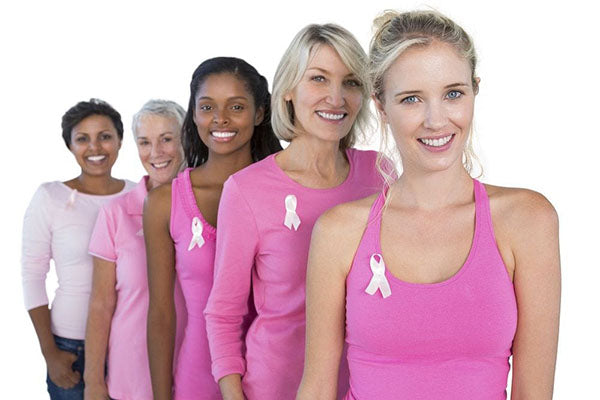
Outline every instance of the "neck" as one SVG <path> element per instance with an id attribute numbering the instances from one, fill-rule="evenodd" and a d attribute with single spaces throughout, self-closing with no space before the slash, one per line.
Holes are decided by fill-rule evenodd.
<path id="1" fill-rule="evenodd" d="M 473 189 L 472 179 L 461 164 L 443 171 L 428 172 L 416 171 L 409 167 L 405 169 L 399 179 L 392 186 L 393 193 L 392 202 L 397 204 L 402 207 L 414 208 L 431 211 L 461 203 L 466 203 L 472 201 Z"/>
<path id="2" fill-rule="evenodd" d="M 99 195 L 105 195 L 117 193 L 116 186 L 121 183 L 109 174 L 97 176 L 85 174 L 83 171 L 75 180 L 80 191 L 90 194 Z"/>
<path id="3" fill-rule="evenodd" d="M 208 182 L 221 185 L 225 182 L 230 175 L 250 165 L 253 161 L 249 146 L 226 155 L 217 154 L 209 151 L 208 159 L 201 167 Z"/>
<path id="4" fill-rule="evenodd" d="M 339 141 L 326 141 L 311 135 L 303 134 L 293 139 L 289 146 L 277 156 L 278 165 L 285 171 L 295 171 L 317 176 L 327 180 L 336 180 L 340 177 L 345 178 L 348 166 L 348 163 L 345 157 L 345 153 L 339 149 Z"/>

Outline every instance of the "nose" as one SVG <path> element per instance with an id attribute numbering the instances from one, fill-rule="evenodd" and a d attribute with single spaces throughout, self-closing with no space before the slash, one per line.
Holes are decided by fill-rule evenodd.
<path id="1" fill-rule="evenodd" d="M 150 155 L 152 159 L 153 159 L 161 155 L 162 155 L 163 151 L 161 142 L 159 142 L 159 143 L 151 145 L 151 151 Z"/>
<path id="2" fill-rule="evenodd" d="M 433 102 L 428 104 L 424 120 L 424 124 L 425 128 L 433 130 L 438 130 L 444 127 L 447 123 L 447 116 L 443 106 L 437 102 Z"/>
<path id="3" fill-rule="evenodd" d="M 226 110 L 215 109 L 213 113 L 213 123 L 214 123 L 219 126 L 223 126 L 228 124 L 228 116 Z"/>
<path id="4" fill-rule="evenodd" d="M 342 85 L 338 84 L 333 84 L 328 87 L 328 93 L 326 101 L 334 107 L 338 108 L 344 106 L 345 102 L 345 91 Z"/>

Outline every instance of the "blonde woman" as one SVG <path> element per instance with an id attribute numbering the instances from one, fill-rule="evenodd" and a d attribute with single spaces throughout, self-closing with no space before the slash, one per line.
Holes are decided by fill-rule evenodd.
<path id="1" fill-rule="evenodd" d="M 314 222 L 327 209 L 340 203 L 360 198 L 373 193 L 382 187 L 382 180 L 375 166 L 376 154 L 351 148 L 368 115 L 367 103 L 369 90 L 365 76 L 365 54 L 354 37 L 342 27 L 328 24 L 307 26 L 297 34 L 281 60 L 273 82 L 272 125 L 279 138 L 290 142 L 287 148 L 232 175 L 225 183 L 219 209 L 214 283 L 205 312 L 214 378 L 219 382 L 224 399 L 243 399 L 280 400 L 293 399 L 300 381 L 304 359 L 305 331 L 305 317 L 304 313 L 306 265 L 310 236 Z M 252 295 L 257 315 L 246 333 L 243 321 L 248 313 L 248 300 Z M 342 374 L 341 390 L 347 389 L 347 374 Z"/>
<path id="2" fill-rule="evenodd" d="M 542 195 L 528 190 L 485 185 L 470 176 L 470 140 L 475 98 L 479 87 L 473 43 L 462 27 L 437 12 L 421 11 L 405 13 L 387 12 L 375 21 L 377 29 L 370 48 L 370 72 L 375 102 L 383 126 L 390 129 L 402 160 L 403 174 L 382 193 L 334 208 L 321 217 L 315 226 L 309 258 L 307 293 L 307 348 L 305 370 L 297 399 L 334 399 L 337 368 L 345 337 L 348 348 L 350 387 L 345 399 L 505 399 L 510 355 L 513 363 L 512 399 L 551 399 L 557 346 L 560 293 L 560 276 L 557 215 L 551 204 Z"/>

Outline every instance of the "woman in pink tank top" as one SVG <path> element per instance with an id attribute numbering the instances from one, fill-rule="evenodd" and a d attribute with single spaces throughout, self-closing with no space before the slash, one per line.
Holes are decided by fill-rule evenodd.
<path id="1" fill-rule="evenodd" d="M 557 212 L 539 192 L 485 185 L 470 177 L 472 162 L 471 134 L 474 104 L 480 81 L 475 75 L 476 57 L 470 37 L 454 22 L 433 10 L 402 13 L 388 11 L 375 21 L 377 31 L 371 43 L 369 68 L 374 91 L 373 96 L 384 130 L 390 129 L 402 162 L 402 175 L 378 194 L 334 208 L 322 216 L 313 229 L 307 280 L 307 349 L 304 375 L 297 399 L 335 399 L 337 368 L 345 337 L 351 382 L 345 399 L 505 399 L 510 355 L 513 359 L 512 399 L 551 399 L 557 346 L 560 294 L 560 273 Z"/>
<path id="2" fill-rule="evenodd" d="M 144 234 L 146 241 L 150 303 L 148 315 L 148 347 L 152 387 L 155 399 L 220 399 L 219 389 L 212 376 L 203 310 L 212 285 L 216 230 L 217 209 L 224 181 L 233 173 L 281 149 L 279 142 L 274 135 L 269 123 L 270 97 L 266 79 L 245 61 L 235 58 L 219 57 L 204 61 L 194 72 L 190 86 L 191 92 L 189 104 L 183 127 L 183 139 L 184 151 L 189 168 L 179 174 L 171 183 L 149 192 L 144 212 Z M 175 332 L 175 317 L 173 295 L 176 279 L 180 283 L 188 316 L 183 340 L 173 378 L 173 352 Z"/>

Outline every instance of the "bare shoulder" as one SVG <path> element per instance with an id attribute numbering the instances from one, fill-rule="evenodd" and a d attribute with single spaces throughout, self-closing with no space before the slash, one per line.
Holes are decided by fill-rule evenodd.
<path id="1" fill-rule="evenodd" d="M 485 185 L 490 201 L 490 208 L 498 245 L 501 250 L 508 248 L 513 256 L 518 258 L 519 254 L 528 253 L 541 246 L 554 246 L 558 239 L 558 216 L 556 210 L 547 198 L 541 194 L 531 190 L 519 188 L 511 188 L 489 185 Z"/>
<path id="2" fill-rule="evenodd" d="M 489 185 L 485 185 L 488 194 L 493 215 L 497 216 L 502 220 L 511 223 L 513 227 L 526 226 L 531 223 L 542 224 L 558 224 L 558 218 L 556 210 L 547 198 L 540 193 L 532 190 L 520 188 L 512 188 Z"/>
<path id="3" fill-rule="evenodd" d="M 338 205 L 325 212 L 317 221 L 313 230 L 311 246 L 311 250 L 326 252 L 332 261 L 339 265 L 343 268 L 346 274 L 349 269 L 367 224 L 368 216 L 372 205 L 377 195 L 373 195 L 362 199 Z"/>
<path id="4" fill-rule="evenodd" d="M 171 183 L 166 183 L 155 188 L 149 191 L 144 204 L 144 214 L 150 214 L 154 216 L 166 215 L 166 214 L 170 215 L 171 201 L 171 193 L 172 187 Z"/>

